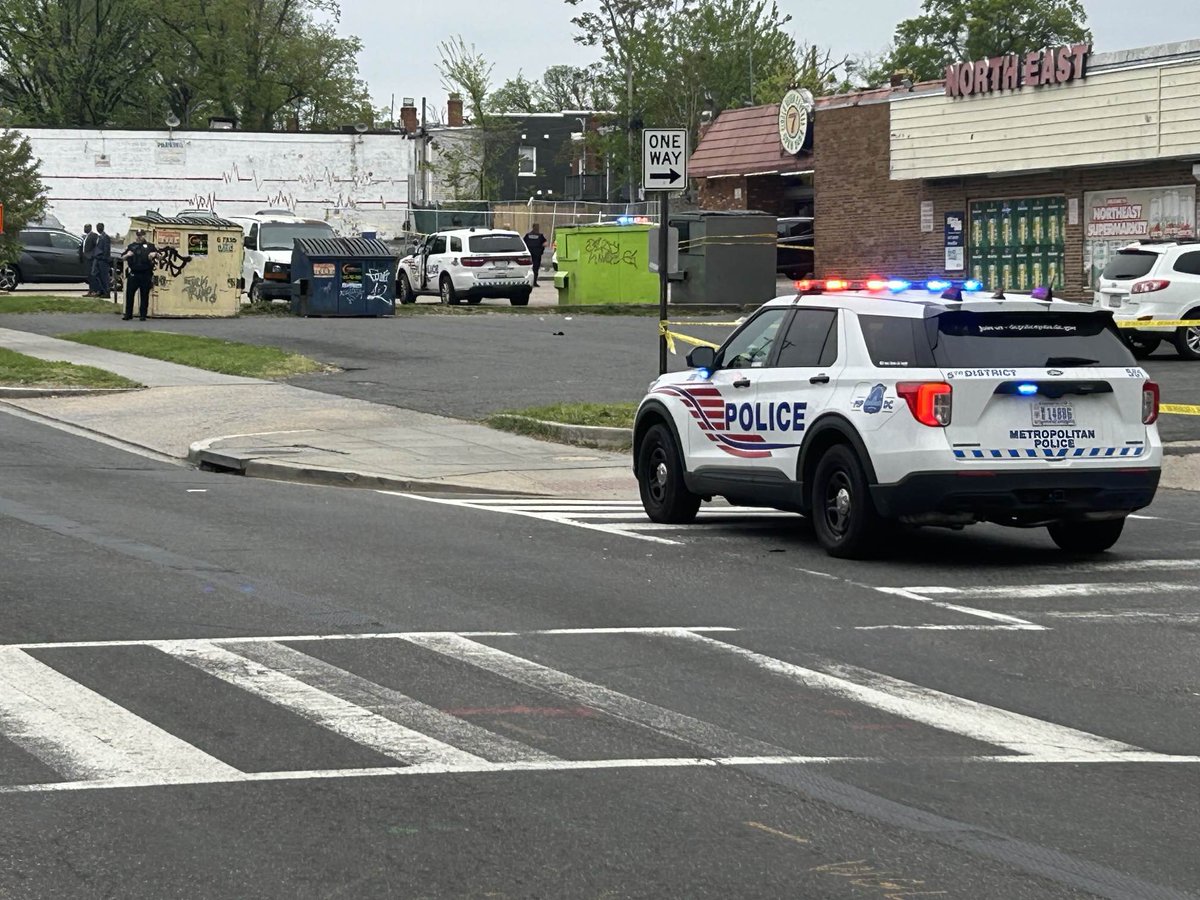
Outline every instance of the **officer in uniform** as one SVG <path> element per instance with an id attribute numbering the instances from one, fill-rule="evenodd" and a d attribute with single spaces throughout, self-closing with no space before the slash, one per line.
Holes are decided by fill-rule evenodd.
<path id="1" fill-rule="evenodd" d="M 123 320 L 127 321 L 132 319 L 134 292 L 140 292 L 139 309 L 139 319 L 144 322 L 147 317 L 149 297 L 153 281 L 154 261 L 159 255 L 157 249 L 145 239 L 145 229 L 137 229 L 135 236 L 135 241 L 126 247 L 122 256 L 125 266 L 125 306 Z"/>

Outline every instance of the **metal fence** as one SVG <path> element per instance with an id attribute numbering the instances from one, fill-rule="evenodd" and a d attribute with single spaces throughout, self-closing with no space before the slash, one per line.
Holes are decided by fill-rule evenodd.
<path id="1" fill-rule="evenodd" d="M 658 212 L 657 204 L 650 202 L 628 204 L 573 201 L 488 202 L 484 201 L 462 201 L 412 210 L 411 227 L 416 233 L 426 234 L 455 228 L 478 227 L 512 230 L 524 235 L 537 223 L 550 240 L 559 226 L 590 224 L 612 221 L 625 216 L 644 218 L 657 224 Z"/>

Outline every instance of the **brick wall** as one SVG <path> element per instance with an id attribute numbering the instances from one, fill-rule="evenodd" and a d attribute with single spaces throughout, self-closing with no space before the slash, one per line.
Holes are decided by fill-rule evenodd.
<path id="1" fill-rule="evenodd" d="M 784 181 L 778 174 L 747 177 L 742 176 L 699 179 L 699 206 L 705 210 L 754 210 L 766 212 L 781 218 L 792 215 L 793 203 L 784 197 Z M 738 188 L 741 192 L 740 198 L 734 195 Z"/>
<path id="2" fill-rule="evenodd" d="M 862 278 L 874 274 L 918 279 L 944 273 L 944 213 L 958 211 L 969 213 L 970 202 L 1059 195 L 1079 202 L 1080 223 L 1065 228 L 1064 263 L 1065 297 L 1081 299 L 1088 296 L 1083 260 L 1084 228 L 1084 194 L 1089 191 L 1145 188 L 1195 184 L 1190 162 L 1175 161 L 991 178 L 977 177 L 922 181 L 891 181 L 890 176 L 890 116 L 887 102 L 857 106 L 821 109 L 815 138 L 816 266 L 818 277 Z M 920 232 L 920 202 L 933 201 L 934 232 Z"/>
<path id="3" fill-rule="evenodd" d="M 734 177 L 708 178 L 699 179 L 699 205 L 702 210 L 719 210 L 746 209 L 747 195 L 746 177 Z M 735 197 L 735 189 L 740 189 L 740 197 Z"/>

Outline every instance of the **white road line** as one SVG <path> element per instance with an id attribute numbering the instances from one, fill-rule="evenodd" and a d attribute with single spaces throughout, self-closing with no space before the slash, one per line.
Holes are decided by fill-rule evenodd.
<path id="1" fill-rule="evenodd" d="M 452 633 L 412 636 L 405 639 L 416 645 L 511 680 L 576 702 L 676 740 L 696 746 L 711 756 L 742 755 L 776 755 L 781 748 L 725 730 L 721 727 L 635 698 Z M 660 633 L 675 636 L 673 629 L 663 629 Z"/>
<path id="2" fill-rule="evenodd" d="M 1010 615 L 931 599 L 913 588 L 876 587 L 875 590 L 882 593 L 913 600 L 935 607 L 976 617 L 987 619 L 1005 626 L 1007 630 L 1018 630 L 1041 631 L 1048 630 L 1044 626 L 1038 625 L 1027 620 Z"/>
<path id="3" fill-rule="evenodd" d="M 761 669 L 784 677 L 796 683 L 945 731 L 1007 749 L 1017 753 L 1051 759 L 1057 756 L 1100 757 L 1129 752 L 1146 752 L 1134 746 L 931 689 L 856 667 L 837 665 L 829 666 L 823 671 L 806 668 L 701 635 L 682 632 L 675 636 L 748 661 Z"/>
<path id="4" fill-rule="evenodd" d="M 1071 564 L 1051 567 L 1059 571 L 1106 571 L 1110 572 L 1156 570 L 1191 570 L 1200 569 L 1200 559 L 1156 559 L 1097 561 L 1086 563 Z"/>
<path id="5" fill-rule="evenodd" d="M 683 542 L 627 531 L 613 526 L 577 521 L 565 516 L 481 506 L 476 502 L 391 491 L 377 491 L 381 493 L 426 502 L 478 510 L 511 514 L 559 524 L 567 525 L 611 535 L 631 538 L 644 541 L 673 546 L 682 546 Z"/>
<path id="6" fill-rule="evenodd" d="M 640 532 L 676 532 L 709 531 L 734 528 L 739 532 L 755 530 L 779 530 L 781 526 L 778 520 L 765 519 L 761 520 L 739 519 L 706 519 L 702 518 L 685 525 L 658 523 L 648 521 L 630 522 L 623 525 L 626 530 Z"/>
<path id="7" fill-rule="evenodd" d="M 203 639 L 217 645 L 236 645 L 242 643 L 271 641 L 278 643 L 401 639 L 424 633 L 442 635 L 445 631 L 428 632 L 341 633 L 273 636 L 213 637 Z M 515 631 L 469 631 L 455 632 L 467 637 L 558 635 L 581 634 L 622 634 L 661 633 L 664 629 L 660 626 L 636 626 L 628 627 L 568 628 Z M 123 639 L 92 641 L 27 643 L 0 645 L 0 649 L 71 649 L 138 646 L 158 646 L 164 639 Z M 685 627 L 670 627 L 672 631 L 732 632 L 739 629 L 723 626 L 689 626 Z"/>
<path id="8" fill-rule="evenodd" d="M 903 589 L 921 595 L 950 595 L 973 598 L 1006 598 L 1010 599 L 1065 598 L 1105 595 L 1151 594 L 1196 591 L 1195 585 L 1170 582 L 1106 582 L 1102 583 L 1081 583 L 1018 585 L 1001 585 L 954 587 L 926 586 Z"/>
<path id="9" fill-rule="evenodd" d="M 380 715 L 282 673 L 266 667 L 208 641 L 164 641 L 152 646 L 206 673 L 287 709 L 316 724 L 362 745 L 406 763 L 464 764 L 482 762 L 480 758 L 392 721 Z"/>
<path id="10" fill-rule="evenodd" d="M 538 761 L 554 761 L 556 757 L 480 727 L 408 696 L 287 646 L 272 642 L 249 642 L 238 645 L 237 654 L 376 714 L 388 720 L 484 759 L 495 762 Z"/>
<path id="11" fill-rule="evenodd" d="M 7 646 L 0 649 L 0 735 L 7 738 L 71 780 L 134 778 L 151 783 L 169 783 L 179 780 L 233 780 L 241 776 L 239 771 L 180 739 L 21 651 Z"/>
<path id="12" fill-rule="evenodd" d="M 1034 630 L 1025 626 L 1007 625 L 950 625 L 932 624 L 910 625 L 889 624 L 887 625 L 855 626 L 853 630 L 911 630 L 934 631 L 999 631 Z M 1047 630 L 1042 627 L 1035 630 Z"/>
<path id="13" fill-rule="evenodd" d="M 1195 624 L 1200 623 L 1200 614 L 1192 613 L 1179 613 L 1144 611 L 1121 611 L 1117 612 L 1087 611 L 1051 611 L 1043 614 L 1049 617 L 1078 620 L 1117 620 L 1131 622 L 1167 622 L 1177 624 Z"/>

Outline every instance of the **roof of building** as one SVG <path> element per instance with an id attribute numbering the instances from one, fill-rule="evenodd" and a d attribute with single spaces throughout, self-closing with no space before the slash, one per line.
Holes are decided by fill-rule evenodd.
<path id="1" fill-rule="evenodd" d="M 702 136 L 696 149 L 689 161 L 689 174 L 696 178 L 733 175 L 778 174 L 810 170 L 812 166 L 812 154 L 808 150 L 794 156 L 783 151 L 779 136 L 779 103 L 762 106 L 725 110 L 719 114 Z"/>

